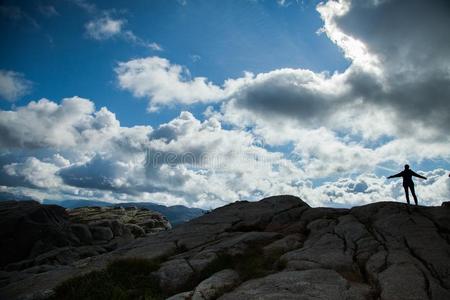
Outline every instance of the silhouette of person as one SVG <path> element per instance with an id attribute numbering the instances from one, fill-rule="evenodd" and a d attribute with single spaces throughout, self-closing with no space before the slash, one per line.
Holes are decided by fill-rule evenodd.
<path id="1" fill-rule="evenodd" d="M 403 179 L 403 185 L 405 192 L 405 194 L 408 205 L 410 204 L 408 188 L 410 189 L 415 202 L 415 205 L 418 205 L 417 197 L 415 193 L 414 183 L 412 179 L 412 176 L 418 177 L 423 179 L 427 179 L 427 178 L 418 174 L 411 170 L 408 164 L 406 164 L 403 171 L 397 174 L 387 177 L 389 179 L 396 177 L 402 177 Z"/>

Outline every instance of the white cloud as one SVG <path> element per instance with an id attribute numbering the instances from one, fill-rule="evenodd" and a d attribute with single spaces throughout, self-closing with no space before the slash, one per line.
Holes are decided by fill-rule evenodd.
<path id="1" fill-rule="evenodd" d="M 95 153 L 113 153 L 119 155 L 128 155 L 132 156 L 137 153 L 144 155 L 146 144 L 148 140 L 147 136 L 152 130 L 150 126 L 121 127 L 114 113 L 103 107 L 96 111 L 92 101 L 78 97 L 64 98 L 59 104 L 46 99 L 30 102 L 25 106 L 19 107 L 12 111 L 0 111 L 0 132 L 2 136 L 0 143 L 0 148 L 15 150 L 19 149 L 32 151 L 42 149 L 67 152 L 74 158 L 75 162 L 86 161 L 93 157 Z M 72 161 L 71 157 L 64 157 Z"/>
<path id="2" fill-rule="evenodd" d="M 190 199 L 198 206 L 210 206 L 214 207 L 238 199 L 251 199 L 276 193 L 298 193 L 298 187 L 290 184 L 292 180 L 302 182 L 305 174 L 290 161 L 283 158 L 283 154 L 278 152 L 270 152 L 260 146 L 251 133 L 239 130 L 227 130 L 222 128 L 220 122 L 213 117 L 201 122 L 188 112 L 182 112 L 179 117 L 166 124 L 162 125 L 151 133 L 147 161 L 147 174 L 152 182 L 158 181 L 161 186 L 165 186 L 168 190 L 184 194 L 186 199 Z"/>
<path id="3" fill-rule="evenodd" d="M 42 99 L 36 102 L 32 100 L 27 106 L 21 107 L 14 111 L 0 111 L 0 130 L 3 136 L 0 144 L 4 147 L 34 148 L 51 147 L 73 147 L 77 145 L 84 139 L 83 130 L 87 123 L 94 121 L 91 115 L 94 111 L 94 104 L 88 100 L 77 97 L 64 99 L 60 105 L 46 99 Z"/>
<path id="4" fill-rule="evenodd" d="M 148 48 L 154 51 L 164 51 L 163 47 L 159 44 L 155 42 L 149 42 L 142 38 L 136 35 L 132 30 L 126 29 L 127 20 L 123 18 L 118 18 L 112 17 L 112 13 L 108 11 L 102 11 L 99 17 L 95 17 L 94 19 L 90 21 L 85 24 L 86 35 L 90 38 L 100 41 L 115 38 L 119 38 L 135 45 Z"/>
<path id="5" fill-rule="evenodd" d="M 0 156 L 2 171 L 0 185 L 8 186 L 7 191 L 38 198 L 61 199 L 92 199 L 114 201 L 157 201 L 168 204 L 182 204 L 207 208 L 217 207 L 239 199 L 254 200 L 276 194 L 292 194 L 300 196 L 314 206 L 332 205 L 339 206 L 351 206 L 377 201 L 404 201 L 400 182 L 386 180 L 371 173 L 379 164 L 399 155 L 398 150 L 409 159 L 413 156 L 405 150 L 419 146 L 413 141 L 404 145 L 388 144 L 372 149 L 337 136 L 330 130 L 322 128 L 313 131 L 291 127 L 288 138 L 295 141 L 292 155 L 264 148 L 264 129 L 247 131 L 236 128 L 224 128 L 221 121 L 214 114 L 201 121 L 188 112 L 183 112 L 176 118 L 154 129 L 147 126 L 122 127 L 111 112 L 104 108 L 96 111 L 91 101 L 74 97 L 66 99 L 59 104 L 44 99 L 12 111 L 0 113 L 9 118 L 0 128 L 10 134 L 1 146 L 6 153 L 19 145 L 24 156 Z M 429 181 L 417 183 L 417 189 L 421 203 L 437 205 L 443 199 L 448 191 L 447 178 L 441 179 L 446 170 L 427 174 Z M 339 174 L 340 179 L 316 186 L 312 185 L 314 180 Z M 429 146 L 437 151 L 429 155 L 435 156 L 449 152 L 443 143 L 440 147 Z M 30 128 L 34 129 L 33 134 L 26 133 Z M 29 156 L 31 152 L 41 156 Z"/>
<path id="6" fill-rule="evenodd" d="M 343 31 L 339 27 L 336 23 L 336 19 L 343 17 L 348 14 L 351 8 L 351 1 L 343 1 L 329 1 L 321 3 L 317 6 L 317 10 L 320 14 L 323 21 L 324 21 L 324 26 L 317 33 L 326 33 L 329 38 L 332 41 L 343 50 L 346 57 L 352 61 L 352 63 L 364 68 L 369 68 L 373 71 L 379 71 L 377 67 L 379 63 L 378 57 L 369 51 L 364 43 Z"/>
<path id="7" fill-rule="evenodd" d="M 182 66 L 172 64 L 166 59 L 154 56 L 146 58 L 133 60 L 119 63 L 115 71 L 117 75 L 119 86 L 123 89 L 129 90 L 137 97 L 150 97 L 150 101 L 149 110 L 154 110 L 161 105 L 169 105 L 178 103 L 189 104 L 197 102 L 205 102 L 216 101 L 224 97 L 224 92 L 221 88 L 206 80 L 206 78 L 200 77 L 191 78 L 188 70 Z"/>
<path id="8" fill-rule="evenodd" d="M 97 12 L 97 8 L 95 4 L 88 2 L 90 1 L 82 0 L 70 0 L 71 2 L 88 13 L 93 14 Z"/>
<path id="9" fill-rule="evenodd" d="M 109 16 L 104 16 L 102 17 L 88 22 L 85 26 L 86 31 L 89 37 L 98 40 L 103 40 L 111 38 L 118 35 L 122 33 L 123 26 L 125 21 L 121 19 L 114 19 Z"/>
<path id="10" fill-rule="evenodd" d="M 134 44 L 139 46 L 148 48 L 154 51 L 164 51 L 163 47 L 159 44 L 155 42 L 150 43 L 134 34 L 131 30 L 124 30 L 120 35 L 122 38 Z"/>
<path id="11" fill-rule="evenodd" d="M 22 73 L 12 71 L 4 70 L 0 70 L 0 97 L 8 101 L 12 102 L 17 100 L 24 96 L 30 92 L 32 87 L 32 82 L 26 79 Z"/>
<path id="12" fill-rule="evenodd" d="M 21 163 L 13 163 L 3 166 L 4 169 L 7 175 L 15 177 L 21 177 L 34 186 L 40 188 L 53 188 L 57 187 L 62 183 L 61 179 L 54 174 L 58 171 L 58 167 L 50 163 L 43 162 L 38 159 L 34 157 L 28 157 L 25 162 Z"/>
<path id="13" fill-rule="evenodd" d="M 441 168 L 435 170 L 423 173 L 422 175 L 426 176 L 427 180 L 420 180 L 416 184 L 417 195 L 419 199 L 419 204 L 422 203 L 426 205 L 434 205 L 439 206 L 442 202 L 447 201 L 450 194 L 450 181 L 448 177 L 449 171 Z"/>
<path id="14" fill-rule="evenodd" d="M 107 197 L 111 200 L 141 200 L 141 196 L 148 200 L 153 195 L 162 201 L 172 195 L 175 202 L 204 207 L 215 207 L 239 199 L 254 199 L 276 193 L 298 193 L 303 172 L 280 153 L 267 151 L 258 144 L 251 133 L 238 130 L 223 129 L 219 121 L 214 118 L 201 121 L 188 112 L 184 112 L 178 117 L 154 130 L 146 126 L 121 127 L 112 113 L 104 108 L 96 111 L 89 100 L 77 98 L 68 98 L 57 104 L 48 100 L 42 100 L 2 114 L 9 117 L 0 128 L 9 135 L 2 145 L 4 152 L 19 146 L 24 156 L 2 156 L 3 173 L 0 184 L 15 188 L 22 187 L 24 193 L 34 197 L 81 197 L 98 199 Z M 46 194 L 27 193 L 34 187 L 45 189 Z M 150 150 L 150 164 L 145 165 L 146 149 Z M 39 153 L 43 158 L 30 157 L 28 153 Z M 297 184 L 291 184 L 293 176 Z"/>
<path id="15" fill-rule="evenodd" d="M 151 43 L 150 44 L 149 42 L 148 47 L 151 49 L 155 51 L 163 51 L 163 49 L 161 45 L 157 43 L 153 42 Z"/>

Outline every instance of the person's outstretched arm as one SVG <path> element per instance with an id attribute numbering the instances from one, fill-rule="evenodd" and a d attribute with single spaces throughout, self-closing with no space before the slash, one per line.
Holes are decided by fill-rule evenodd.
<path id="1" fill-rule="evenodd" d="M 392 175 L 386 178 L 390 179 L 396 177 L 401 177 L 403 172 L 400 172 L 400 173 L 393 175 Z"/>
<path id="2" fill-rule="evenodd" d="M 413 171 L 411 171 L 413 176 L 421 178 L 426 180 L 427 178 L 418 174 Z"/>

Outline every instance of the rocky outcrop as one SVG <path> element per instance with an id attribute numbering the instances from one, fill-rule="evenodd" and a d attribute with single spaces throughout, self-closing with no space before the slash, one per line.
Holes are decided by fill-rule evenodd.
<path id="1" fill-rule="evenodd" d="M 124 229 L 121 225 L 133 225 L 128 228 L 141 228 L 136 230 L 140 235 L 171 229 L 171 225 L 165 217 L 159 213 L 144 208 L 132 207 L 79 207 L 81 208 L 68 209 L 69 218 L 72 223 L 77 223 L 86 224 L 92 228 L 99 228 L 97 227 L 109 228 L 114 235 L 120 235 Z M 103 232 L 99 236 L 106 237 L 110 234 Z"/>
<path id="2" fill-rule="evenodd" d="M 0 203 L 0 269 L 11 263 L 38 256 L 43 253 L 54 249 L 60 247 L 68 246 L 76 241 L 75 237 L 70 234 L 70 223 L 64 208 L 54 205 L 48 205 L 44 206 L 35 201 L 4 201 Z"/>
<path id="3" fill-rule="evenodd" d="M 53 269 L 63 265 L 69 265 L 84 258 L 99 255 L 113 250 L 130 242 L 136 238 L 171 228 L 170 223 L 160 214 L 149 210 L 132 207 L 127 208 L 115 207 L 102 208 L 98 207 L 79 208 L 68 210 L 56 205 L 42 205 L 35 201 L 2 201 L 0 205 L 0 269 L 9 272 L 24 270 L 42 270 L 35 267 L 40 266 L 48 266 L 47 269 Z M 6 275 L 5 279 L 0 276 L 0 286 L 6 284 L 11 280 L 10 276 Z M 18 273 L 18 277 L 23 277 L 23 274 Z"/>
<path id="4" fill-rule="evenodd" d="M 312 208 L 298 198 L 291 196 L 278 196 L 264 199 L 258 202 L 237 202 L 220 208 L 169 231 L 161 232 L 135 240 L 110 252 L 93 257 L 82 259 L 68 265 L 51 269 L 42 269 L 39 274 L 29 270 L 0 273 L 0 278 L 8 278 L 9 284 L 0 289 L 0 293 L 11 299 L 27 296 L 48 294 L 56 284 L 70 277 L 103 268 L 111 261 L 120 258 L 138 257 L 162 261 L 154 272 L 163 296 L 175 299 L 381 299 L 389 300 L 402 299 L 450 299 L 450 207 L 409 207 L 405 204 L 393 202 L 380 202 L 350 209 Z"/>
<path id="5" fill-rule="evenodd" d="M 157 212 L 165 216 L 172 226 L 176 226 L 197 217 L 203 215 L 206 211 L 198 208 L 188 207 L 180 205 L 168 206 L 161 205 L 149 202 L 130 202 L 112 203 L 103 201 L 89 200 L 51 200 L 45 199 L 42 204 L 55 204 L 68 209 L 83 207 L 90 207 L 94 206 L 101 207 L 125 207 L 123 208 L 132 207 L 145 208 L 151 211 Z M 0 192 L 0 201 L 2 197 L 10 197 L 14 195 L 10 194 Z M 25 200 L 24 198 L 19 200 Z"/>

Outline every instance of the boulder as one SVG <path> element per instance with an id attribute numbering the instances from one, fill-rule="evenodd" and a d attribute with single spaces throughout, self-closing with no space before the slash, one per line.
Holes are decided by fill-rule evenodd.
<path id="1" fill-rule="evenodd" d="M 145 230 L 141 227 L 135 224 L 126 224 L 125 227 L 128 231 L 129 230 L 134 237 L 140 237 L 145 236 Z"/>
<path id="2" fill-rule="evenodd" d="M 239 274 L 235 271 L 231 269 L 225 269 L 214 274 L 210 277 L 201 282 L 195 289 L 192 296 L 192 300 L 209 300 L 216 299 L 223 294 L 228 291 L 235 287 L 239 282 Z"/>
<path id="3" fill-rule="evenodd" d="M 182 291 L 191 280 L 194 275 L 194 271 L 187 261 L 183 259 L 176 259 L 165 262 L 156 273 L 160 283 L 161 288 L 169 294 L 177 293 Z"/>
<path id="4" fill-rule="evenodd" d="M 165 299 L 167 300 L 190 300 L 193 294 L 193 291 L 187 291 L 189 292 L 185 292 L 179 293 L 168 298 Z"/>
<path id="5" fill-rule="evenodd" d="M 297 249 L 302 247 L 305 236 L 301 234 L 291 234 L 279 239 L 264 247 L 263 246 L 263 251 L 266 256 L 281 254 Z"/>
<path id="6" fill-rule="evenodd" d="M 68 217 L 64 208 L 54 205 L 42 205 L 35 201 L 2 201 L 0 204 L 0 268 L 6 266 L 7 264 L 34 257 L 49 250 L 70 245 L 76 242 L 76 240 L 70 231 L 70 224 Z"/>
<path id="7" fill-rule="evenodd" d="M 195 272 L 200 273 L 210 265 L 217 259 L 218 259 L 218 254 L 212 250 L 206 250 L 195 254 L 191 257 L 189 259 L 189 265 L 193 268 Z"/>
<path id="8" fill-rule="evenodd" d="M 235 233 L 233 237 L 230 237 L 212 245 L 210 248 L 216 252 L 223 252 L 228 254 L 232 256 L 242 255 L 250 251 L 255 249 L 259 249 L 263 246 L 268 244 L 282 237 L 282 235 L 278 233 L 270 232 L 247 232 L 243 233 Z"/>
<path id="9" fill-rule="evenodd" d="M 86 224 L 72 224 L 71 226 L 71 230 L 80 241 L 81 243 L 86 244 L 91 244 L 93 240 L 93 237 L 89 228 Z"/>
<path id="10" fill-rule="evenodd" d="M 319 299 L 328 300 L 346 299 L 363 300 L 370 299 L 371 291 L 368 285 L 352 283 L 346 280 L 334 270 L 316 269 L 301 271 L 281 272 L 267 276 L 263 278 L 251 280 L 244 283 L 231 292 L 225 294 L 217 299 L 224 300 L 233 300 L 238 299 L 242 300 L 249 299 L 295 299 L 314 300 Z"/>
<path id="11" fill-rule="evenodd" d="M 97 226 L 90 226 L 90 231 L 94 240 L 108 241 L 112 239 L 114 235 L 113 235 L 112 231 L 109 227 Z"/>

